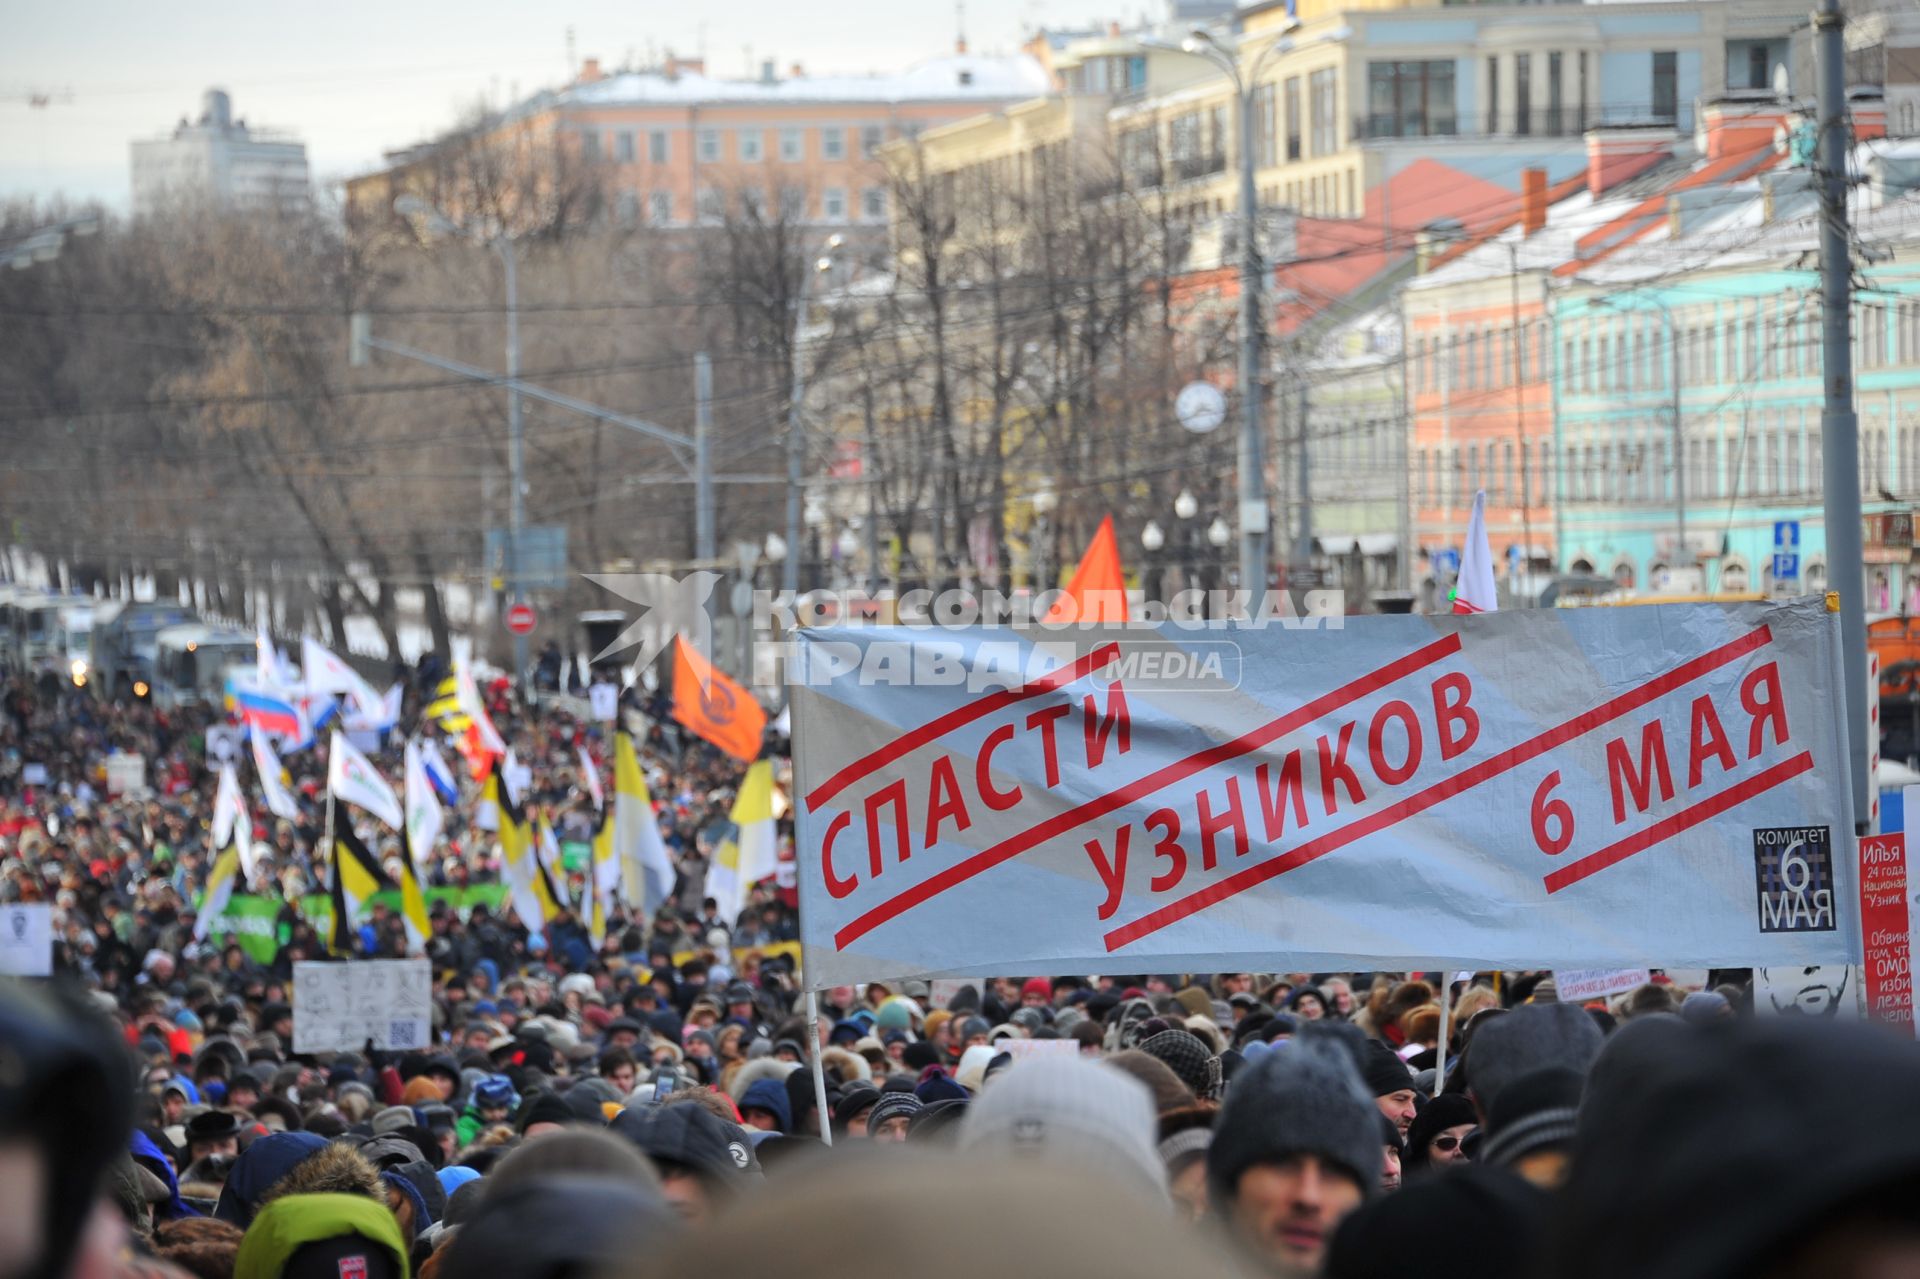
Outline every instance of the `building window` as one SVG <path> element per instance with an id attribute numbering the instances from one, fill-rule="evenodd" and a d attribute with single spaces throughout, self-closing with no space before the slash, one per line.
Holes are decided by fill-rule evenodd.
<path id="1" fill-rule="evenodd" d="M 762 130 L 740 130 L 737 135 L 737 157 L 741 163 L 757 163 L 764 161 L 764 136 Z"/>
<path id="2" fill-rule="evenodd" d="M 1514 54 L 1515 70 L 1515 133 L 1525 136 L 1532 134 L 1531 105 L 1531 57 L 1529 53 L 1522 52 Z"/>
<path id="3" fill-rule="evenodd" d="M 763 188 L 756 186 L 743 186 L 740 191 L 741 213 L 752 221 L 764 221 L 767 215 L 767 207 L 766 194 Z"/>
<path id="4" fill-rule="evenodd" d="M 1317 156 L 1333 155 L 1339 147 L 1339 106 L 1337 92 L 1337 69 L 1330 68 L 1311 73 L 1309 80 L 1313 153 Z"/>
<path id="5" fill-rule="evenodd" d="M 627 164 L 635 163 L 637 153 L 635 133 L 630 130 L 623 130 L 616 133 L 615 159 L 618 163 Z"/>
<path id="6" fill-rule="evenodd" d="M 781 221 L 790 223 L 803 221 L 806 216 L 806 192 L 801 186 L 786 184 L 779 189 L 779 208 Z"/>
<path id="7" fill-rule="evenodd" d="M 798 128 L 782 128 L 779 137 L 780 159 L 783 163 L 799 163 L 804 157 L 803 131 Z"/>
<path id="8" fill-rule="evenodd" d="M 879 125 L 864 125 L 861 131 L 861 143 L 863 157 L 872 158 L 884 141 L 884 127 Z"/>
<path id="9" fill-rule="evenodd" d="M 1576 60 L 1576 79 L 1574 91 L 1573 133 L 1583 134 L 1587 126 L 1587 114 L 1588 52 L 1583 50 L 1578 52 Z"/>
<path id="10" fill-rule="evenodd" d="M 864 188 L 862 195 L 862 219 L 871 222 L 884 221 L 887 215 L 887 201 L 885 189 L 875 186 Z"/>
<path id="11" fill-rule="evenodd" d="M 724 219 L 725 206 L 722 194 L 713 188 L 701 188 L 696 195 L 696 210 L 699 221 L 704 224 L 717 224 Z"/>
<path id="12" fill-rule="evenodd" d="M 652 225 L 659 226 L 671 225 L 673 218 L 673 197 L 670 191 L 654 191 L 649 195 L 649 220 Z"/>
<path id="13" fill-rule="evenodd" d="M 1368 67 L 1369 99 L 1369 134 L 1374 137 L 1448 136 L 1456 133 L 1455 102 L 1455 64 L 1450 59 L 1408 62 L 1369 62 Z"/>
<path id="14" fill-rule="evenodd" d="M 711 163 L 720 161 L 721 149 L 719 130 L 711 128 L 703 128 L 697 132 L 697 157 L 701 163 Z"/>
<path id="15" fill-rule="evenodd" d="M 580 134 L 582 159 L 589 164 L 597 163 L 602 159 L 600 133 L 594 129 L 581 129 Z"/>
<path id="16" fill-rule="evenodd" d="M 1548 53 L 1548 71 L 1546 111 L 1544 132 L 1552 136 L 1559 136 L 1564 132 L 1563 91 L 1563 54 L 1557 51 Z"/>
<path id="17" fill-rule="evenodd" d="M 820 133 L 822 159 L 829 161 L 843 161 L 846 157 L 846 130 L 842 128 L 823 128 Z"/>
<path id="18" fill-rule="evenodd" d="M 824 190 L 822 196 L 822 215 L 824 220 L 830 223 L 842 223 L 846 221 L 846 193 L 843 187 L 829 187 Z"/>
<path id="19" fill-rule="evenodd" d="M 1500 92 L 1499 58 L 1496 54 L 1486 58 L 1487 74 L 1487 88 L 1486 131 L 1490 134 L 1497 134 L 1501 132 L 1498 107 Z"/>
<path id="20" fill-rule="evenodd" d="M 629 190 L 620 190 L 616 197 L 616 217 L 620 226 L 626 228 L 634 227 L 638 221 L 639 203 L 637 192 Z"/>
<path id="21" fill-rule="evenodd" d="M 669 160 L 669 135 L 663 130 L 651 130 L 648 136 L 649 161 L 654 164 L 666 164 Z"/>
<path id="22" fill-rule="evenodd" d="M 1652 114 L 1655 122 L 1670 123 L 1678 119 L 1677 54 L 1672 51 L 1654 51 L 1652 55 Z"/>
<path id="23" fill-rule="evenodd" d="M 1268 83 L 1258 86 L 1255 91 L 1254 112 L 1256 163 L 1263 167 L 1270 167 L 1277 163 L 1278 152 L 1275 113 L 1276 109 L 1276 85 Z"/>
<path id="24" fill-rule="evenodd" d="M 1301 84 L 1298 76 L 1287 79 L 1284 86 L 1285 144 L 1285 158 L 1289 163 L 1302 159 L 1302 133 Z"/>

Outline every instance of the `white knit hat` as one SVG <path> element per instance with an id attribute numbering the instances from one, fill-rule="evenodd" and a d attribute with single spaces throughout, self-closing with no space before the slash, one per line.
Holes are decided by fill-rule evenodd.
<path id="1" fill-rule="evenodd" d="M 1165 1171 L 1156 1148 L 1156 1119 L 1152 1096 L 1144 1084 L 1113 1068 L 1079 1057 L 1044 1055 L 1017 1062 L 969 1106 L 957 1137 L 960 1149 L 1068 1165 L 1082 1170 L 1107 1168 L 1161 1200 L 1167 1197 Z"/>

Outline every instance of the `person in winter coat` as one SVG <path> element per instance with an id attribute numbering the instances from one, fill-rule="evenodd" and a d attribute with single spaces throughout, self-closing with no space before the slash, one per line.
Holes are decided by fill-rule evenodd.
<path id="1" fill-rule="evenodd" d="M 505 1075 L 489 1075 L 474 1086 L 470 1102 L 456 1122 L 456 1137 L 458 1146 L 468 1146 L 485 1130 L 497 1124 L 510 1122 L 510 1117 L 519 1104 L 519 1099 L 510 1080 Z"/>
<path id="2" fill-rule="evenodd" d="M 1383 1169 L 1382 1118 L 1353 1063 L 1352 1055 L 1338 1044 L 1303 1037 L 1240 1072 L 1229 1091 L 1207 1153 L 1209 1191 L 1214 1209 L 1247 1254 L 1273 1275 L 1299 1279 L 1318 1273 L 1336 1226 L 1379 1187 Z"/>
<path id="3" fill-rule="evenodd" d="M 247 1229 L 235 1261 L 234 1279 L 409 1279 L 408 1251 L 396 1220 L 383 1202 L 352 1194 L 305 1194 L 289 1196 L 267 1206 Z"/>

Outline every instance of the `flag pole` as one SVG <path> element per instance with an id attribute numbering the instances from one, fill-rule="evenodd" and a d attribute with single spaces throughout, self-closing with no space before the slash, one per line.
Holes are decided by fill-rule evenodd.
<path id="1" fill-rule="evenodd" d="M 1446 1078 L 1449 1043 L 1449 1024 L 1452 999 L 1449 971 L 1443 966 L 1440 971 L 1441 984 L 1438 1038 L 1437 1068 L 1433 1095 L 1437 1098 L 1444 1090 Z"/>
<path id="2" fill-rule="evenodd" d="M 335 800 L 330 778 L 327 793 L 323 836 L 326 862 L 330 879 L 328 897 L 330 906 L 338 906 L 345 899 L 331 891 L 332 883 L 338 876 L 337 855 L 334 838 Z M 334 918 L 331 922 L 328 951 L 338 954 L 337 942 L 343 920 Z"/>
<path id="3" fill-rule="evenodd" d="M 833 1143 L 831 1129 L 832 1117 L 827 1105 L 827 1093 L 819 1034 L 819 1014 L 816 991 L 809 989 L 806 994 L 806 1013 L 809 1037 L 809 1056 L 811 1063 L 818 1120 L 822 1141 L 830 1148 Z"/>

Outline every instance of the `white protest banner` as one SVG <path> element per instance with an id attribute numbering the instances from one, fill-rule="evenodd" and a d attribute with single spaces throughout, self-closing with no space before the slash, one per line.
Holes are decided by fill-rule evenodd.
<path id="1" fill-rule="evenodd" d="M 1812 600 L 1348 618 L 1339 630 L 1267 623 L 1009 629 L 897 627 L 801 630 L 791 656 L 802 927 L 807 981 L 817 986 L 934 974 L 1434 968 L 1633 967 L 1655 956 L 1680 966 L 1855 962 L 1859 908 L 1852 856 L 1835 856 L 1852 831 L 1842 699 L 1837 616 Z"/>
<path id="2" fill-rule="evenodd" d="M 1758 967 L 1753 970 L 1753 1000 L 1756 1013 L 1763 1015 L 1851 1018 L 1861 1017 L 1861 1005 L 1859 973 L 1855 965 L 1836 964 L 1789 967 Z"/>
<path id="3" fill-rule="evenodd" d="M 934 979 L 929 982 L 929 1009 L 944 1009 L 950 1007 L 952 1001 L 962 989 L 968 986 L 975 986 L 977 994 L 980 982 L 961 979 L 943 979 Z"/>
<path id="4" fill-rule="evenodd" d="M 105 762 L 105 781 L 107 793 L 110 797 L 125 795 L 137 797 L 146 791 L 146 765 L 144 756 L 122 752 L 117 752 L 108 756 Z"/>
<path id="5" fill-rule="evenodd" d="M 618 711 L 619 688 L 614 684 L 602 682 L 591 685 L 588 689 L 592 719 L 599 722 L 611 722 L 616 718 Z"/>
<path id="6" fill-rule="evenodd" d="M 0 975 L 38 977 L 51 976 L 53 941 L 52 905 L 47 903 L 11 903 L 0 906 Z"/>
<path id="7" fill-rule="evenodd" d="M 344 962 L 298 962 L 293 965 L 294 1052 L 358 1051 L 370 1041 L 381 1052 L 428 1048 L 431 1038 L 431 977 L 429 963 L 425 958 L 400 960 L 364 960 Z"/>
<path id="8" fill-rule="evenodd" d="M 1010 1054 L 1015 1064 L 1027 1058 L 1043 1056 L 1078 1056 L 1080 1047 L 1078 1041 L 1071 1038 L 1041 1039 L 1028 1039 L 1009 1037 L 995 1042 L 992 1047 L 996 1054 L 1002 1052 Z"/>
<path id="9" fill-rule="evenodd" d="M 1582 1002 L 1632 990 L 1648 983 L 1652 976 L 1649 968 L 1632 969 L 1560 969 L 1553 972 L 1555 984 L 1560 1002 Z"/>

